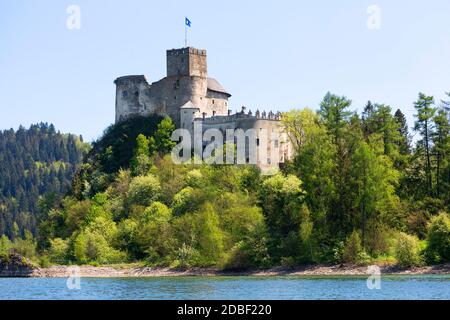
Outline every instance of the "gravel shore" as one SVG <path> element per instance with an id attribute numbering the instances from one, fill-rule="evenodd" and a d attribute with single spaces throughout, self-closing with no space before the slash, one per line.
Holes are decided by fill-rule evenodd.
<path id="1" fill-rule="evenodd" d="M 368 266 L 338 265 L 331 266 L 317 265 L 286 269 L 288 268 L 276 268 L 264 270 L 240 271 L 222 271 L 214 269 L 205 269 L 195 268 L 184 270 L 177 270 L 166 268 L 134 267 L 116 267 L 102 266 L 98 267 L 90 266 L 53 266 L 46 268 L 35 268 L 26 276 L 31 277 L 67 277 L 75 274 L 81 277 L 159 277 L 192 276 L 363 276 L 368 274 Z M 380 271 L 382 275 L 411 275 L 434 274 L 446 274 L 450 275 L 450 264 L 445 265 L 421 267 L 404 269 L 392 266 L 381 266 Z"/>

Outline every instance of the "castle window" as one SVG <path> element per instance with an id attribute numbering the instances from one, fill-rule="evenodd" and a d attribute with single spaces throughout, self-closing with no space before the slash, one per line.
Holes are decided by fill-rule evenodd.
<path id="1" fill-rule="evenodd" d="M 271 162 L 271 159 L 269 158 L 267 158 L 267 162 L 270 166 Z"/>
<path id="2" fill-rule="evenodd" d="M 176 98 L 178 97 L 174 96 L 174 100 L 178 99 Z"/>
<path id="3" fill-rule="evenodd" d="M 213 105 L 215 102 L 213 98 L 212 103 Z"/>
<path id="4" fill-rule="evenodd" d="M 138 97 L 139 93 L 138 91 L 135 91 L 135 96 Z"/>
<path id="5" fill-rule="evenodd" d="M 274 140 L 274 147 L 277 148 L 278 148 L 279 144 L 279 141 L 278 140 Z"/>
<path id="6" fill-rule="evenodd" d="M 261 145 L 260 144 L 260 139 L 258 138 L 257 137 L 256 142 L 257 146 Z"/>
<path id="7" fill-rule="evenodd" d="M 128 94 L 128 93 L 125 89 L 122 94 L 124 99 L 125 98 L 126 98 Z"/>

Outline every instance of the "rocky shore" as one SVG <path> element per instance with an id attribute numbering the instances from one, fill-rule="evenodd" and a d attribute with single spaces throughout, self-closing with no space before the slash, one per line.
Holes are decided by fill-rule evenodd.
<path id="1" fill-rule="evenodd" d="M 32 276 L 33 271 L 34 267 L 27 259 L 19 255 L 15 254 L 11 254 L 7 255 L 0 255 L 0 277 L 27 277 Z"/>
<path id="2" fill-rule="evenodd" d="M 283 268 L 276 268 L 264 270 L 240 271 L 223 271 L 214 269 L 194 268 L 182 270 L 163 268 L 137 267 L 112 267 L 104 266 L 100 267 L 86 266 L 54 266 L 46 268 L 36 268 L 27 276 L 32 277 L 67 277 L 75 274 L 81 277 L 159 277 L 192 276 L 364 276 L 368 274 L 368 266 L 338 265 L 332 266 L 315 265 L 289 269 Z M 445 265 L 421 267 L 404 269 L 392 266 L 384 267 L 380 267 L 380 271 L 382 275 L 412 275 L 435 274 L 446 274 L 450 275 L 450 264 Z"/>
<path id="3" fill-rule="evenodd" d="M 293 268 L 285 268 L 281 267 L 261 270 L 231 271 L 225 271 L 212 268 L 197 268 L 181 269 L 157 268 L 138 266 L 123 265 L 105 266 L 91 266 L 87 265 L 79 266 L 52 266 L 44 268 L 37 267 L 20 255 L 12 254 L 5 256 L 0 256 L 0 277 L 27 277 L 60 278 L 72 276 L 89 277 L 166 277 L 189 276 L 364 276 L 368 274 L 368 266 L 348 265 L 312 265 Z M 450 275 L 450 264 L 410 268 L 400 268 L 396 266 L 379 266 L 381 275 L 412 275 L 435 274 L 446 274 Z"/>

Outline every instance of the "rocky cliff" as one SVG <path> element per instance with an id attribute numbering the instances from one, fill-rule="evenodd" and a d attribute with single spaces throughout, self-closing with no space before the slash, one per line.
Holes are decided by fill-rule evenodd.
<path id="1" fill-rule="evenodd" d="M 17 254 L 10 254 L 8 255 L 0 255 L 0 277 L 26 277 L 30 276 L 34 268 L 32 264 L 25 258 Z"/>

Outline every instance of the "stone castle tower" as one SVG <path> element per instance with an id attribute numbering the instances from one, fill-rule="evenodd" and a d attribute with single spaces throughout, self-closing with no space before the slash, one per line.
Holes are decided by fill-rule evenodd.
<path id="1" fill-rule="evenodd" d="M 287 136 L 283 131 L 280 120 L 282 114 L 256 110 L 255 114 L 243 107 L 240 112 L 233 114 L 229 111 L 228 100 L 231 96 L 215 78 L 208 77 L 207 69 L 206 50 L 197 49 L 189 47 L 186 48 L 167 50 L 167 75 L 162 79 L 150 84 L 144 75 L 136 75 L 120 77 L 115 80 L 116 88 L 116 123 L 134 115 L 144 115 L 157 114 L 171 117 L 177 128 L 183 128 L 189 130 L 192 136 L 195 125 L 201 124 L 203 133 L 209 129 L 216 129 L 222 132 L 231 129 L 235 130 L 240 129 L 244 130 L 253 129 L 258 133 L 255 142 L 260 150 L 262 145 L 267 146 L 267 151 L 260 154 L 277 154 L 276 160 L 269 159 L 264 155 L 257 158 L 257 164 L 263 171 L 278 168 L 278 165 L 291 157 L 291 145 Z M 268 138 L 263 138 L 262 132 L 269 132 Z M 266 139 L 265 143 L 261 143 L 260 139 Z"/>
<path id="2" fill-rule="evenodd" d="M 132 115 L 146 115 L 154 113 L 171 116 L 178 128 L 180 124 L 180 107 L 190 101 L 199 108 L 201 114 L 205 113 L 209 117 L 215 115 L 226 115 L 228 108 L 228 99 L 231 95 L 223 88 L 217 80 L 208 77 L 207 70 L 206 51 L 189 47 L 180 49 L 167 50 L 167 76 L 159 81 L 149 84 L 145 76 L 141 75 L 121 77 L 115 80 L 116 88 L 116 123 Z"/>

